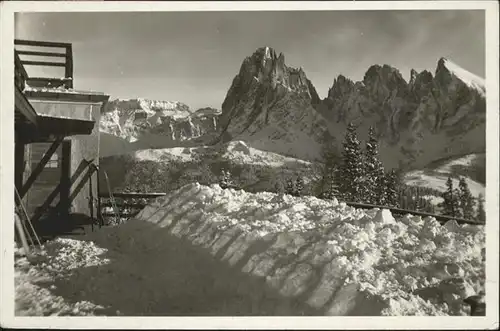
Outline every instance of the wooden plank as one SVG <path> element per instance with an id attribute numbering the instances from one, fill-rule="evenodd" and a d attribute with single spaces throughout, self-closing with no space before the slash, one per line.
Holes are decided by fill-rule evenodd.
<path id="1" fill-rule="evenodd" d="M 25 40 L 21 39 L 14 39 L 14 45 L 35 46 L 44 47 L 61 48 L 65 48 L 71 45 L 70 43 L 57 42 L 45 41 Z"/>
<path id="2" fill-rule="evenodd" d="M 64 53 L 52 52 L 32 51 L 21 50 L 17 50 L 17 53 L 20 55 L 38 56 L 53 57 L 66 57 L 66 54 Z"/>
<path id="3" fill-rule="evenodd" d="M 125 202 L 121 203 L 120 202 L 116 202 L 116 205 L 121 208 L 143 208 L 148 204 L 144 203 L 129 203 Z M 113 206 L 112 202 L 108 201 L 106 202 L 101 202 L 101 206 L 104 207 L 113 207 Z"/>
<path id="4" fill-rule="evenodd" d="M 113 192 L 112 195 L 116 198 L 155 198 L 165 196 L 168 194 L 166 193 L 135 193 L 137 192 L 131 193 L 117 192 Z M 110 194 L 106 192 L 102 192 L 100 195 L 101 198 L 110 198 Z"/>
<path id="5" fill-rule="evenodd" d="M 71 44 L 66 47 L 66 57 L 65 76 L 67 78 L 73 78 L 73 65 L 72 48 Z M 73 84 L 71 80 L 69 83 L 69 88 L 71 88 L 73 87 L 72 83 Z"/>
<path id="6" fill-rule="evenodd" d="M 39 61 L 21 61 L 21 64 L 26 65 L 46 66 L 53 66 L 62 67 L 66 67 L 66 63 L 62 62 L 57 62 Z"/>

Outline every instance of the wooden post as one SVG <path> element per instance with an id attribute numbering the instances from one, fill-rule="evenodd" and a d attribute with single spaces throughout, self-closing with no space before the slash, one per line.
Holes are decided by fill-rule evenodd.
<path id="1" fill-rule="evenodd" d="M 73 64 L 72 49 L 72 45 L 70 44 L 66 46 L 66 59 L 65 74 L 65 78 L 71 78 L 67 83 L 67 88 L 73 88 Z"/>

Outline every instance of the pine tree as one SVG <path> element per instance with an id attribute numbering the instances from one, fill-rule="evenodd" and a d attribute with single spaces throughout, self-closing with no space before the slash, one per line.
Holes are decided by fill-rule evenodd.
<path id="1" fill-rule="evenodd" d="M 364 177 L 362 158 L 360 147 L 360 143 L 357 137 L 354 125 L 351 122 L 348 126 L 343 147 L 342 157 L 343 157 L 341 170 L 340 172 L 341 176 L 340 187 L 341 191 L 345 196 L 348 201 L 357 202 L 364 200 L 362 196 L 362 188 Z"/>
<path id="2" fill-rule="evenodd" d="M 220 178 L 220 182 L 219 186 L 224 189 L 229 188 L 234 188 L 235 186 L 231 177 L 231 173 L 228 171 L 224 169 L 223 168 L 222 173 Z"/>
<path id="3" fill-rule="evenodd" d="M 285 188 L 283 182 L 281 178 L 278 178 L 276 182 L 275 183 L 275 193 L 279 194 L 283 194 L 285 192 Z"/>
<path id="4" fill-rule="evenodd" d="M 486 219 L 486 215 L 484 207 L 484 198 L 482 194 L 479 194 L 478 201 L 477 213 L 476 218 L 478 222 L 485 223 Z"/>
<path id="5" fill-rule="evenodd" d="M 289 179 L 288 177 L 286 186 L 285 191 L 285 193 L 289 195 L 294 195 L 295 191 L 295 187 L 294 182 L 290 177 Z"/>
<path id="6" fill-rule="evenodd" d="M 447 188 L 447 190 L 441 194 L 444 200 L 441 205 L 443 209 L 443 214 L 446 215 L 453 217 L 457 217 L 458 211 L 458 201 L 457 197 L 456 192 L 453 187 L 453 182 L 451 178 L 452 177 L 448 177 L 446 184 Z"/>
<path id="7" fill-rule="evenodd" d="M 393 168 L 392 170 L 385 174 L 385 184 L 386 182 L 385 189 L 386 205 L 396 207 L 398 207 L 398 199 L 399 179 L 398 174 Z"/>
<path id="8" fill-rule="evenodd" d="M 365 167 L 364 171 L 366 176 L 363 187 L 363 195 L 367 203 L 376 204 L 383 204 L 385 197 L 385 192 L 383 184 L 384 180 L 384 167 L 379 159 L 378 146 L 378 142 L 373 127 L 370 127 L 368 140 L 366 143 L 366 152 L 364 161 Z"/>
<path id="9" fill-rule="evenodd" d="M 304 181 L 302 176 L 300 175 L 298 175 L 295 181 L 294 195 L 297 196 L 302 196 L 304 189 Z"/>
<path id="10" fill-rule="evenodd" d="M 468 185 L 464 177 L 461 177 L 459 181 L 459 192 L 458 199 L 459 197 L 460 217 L 469 220 L 474 217 L 474 210 L 475 202 L 473 197 L 468 187 Z"/>

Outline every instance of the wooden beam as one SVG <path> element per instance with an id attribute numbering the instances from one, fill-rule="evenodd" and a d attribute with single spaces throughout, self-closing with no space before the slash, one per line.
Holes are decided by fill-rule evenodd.
<path id="1" fill-rule="evenodd" d="M 31 123 L 35 125 L 37 124 L 37 116 L 36 112 L 33 107 L 29 102 L 21 91 L 18 86 L 16 86 L 15 91 L 15 108 Z"/>
<path id="2" fill-rule="evenodd" d="M 16 52 L 20 55 L 38 56 L 55 57 L 66 57 L 66 53 L 50 52 L 32 51 L 19 50 Z"/>
<path id="3" fill-rule="evenodd" d="M 51 145 L 40 161 L 38 165 L 33 170 L 23 187 L 19 190 L 19 194 L 22 200 L 25 195 L 43 170 L 46 164 L 47 164 L 51 157 L 62 142 L 63 138 L 61 137 L 54 141 Z"/>
<path id="4" fill-rule="evenodd" d="M 57 62 L 39 61 L 21 61 L 21 64 L 25 65 L 29 65 L 46 66 L 53 66 L 62 67 L 66 67 L 66 63 L 62 62 Z"/>
<path id="5" fill-rule="evenodd" d="M 57 42 L 43 41 L 28 40 L 18 39 L 14 39 L 14 45 L 35 46 L 44 47 L 61 48 L 65 48 L 71 45 L 70 43 Z"/>
<path id="6" fill-rule="evenodd" d="M 22 62 L 19 56 L 17 51 L 14 51 L 15 61 L 15 69 L 21 72 L 21 75 L 25 78 L 29 77 L 26 71 L 26 70 L 22 64 Z"/>
<path id="7" fill-rule="evenodd" d="M 66 47 L 66 57 L 65 76 L 67 78 L 73 78 L 73 63 L 72 48 L 71 43 L 70 45 Z M 73 82 L 71 79 L 68 84 L 68 88 L 72 88 L 73 86 Z"/>
<path id="8" fill-rule="evenodd" d="M 118 198 L 155 198 L 165 196 L 168 194 L 166 193 L 126 193 L 118 192 L 116 193 L 112 193 L 113 197 Z M 110 198 L 110 196 L 109 192 L 102 192 L 104 193 L 100 193 L 100 197 L 103 198 Z"/>
<path id="9" fill-rule="evenodd" d="M 129 203 L 125 202 L 121 203 L 120 202 L 116 202 L 116 204 L 118 207 L 125 208 L 143 208 L 148 204 L 144 203 Z M 109 202 L 103 202 L 102 201 L 101 206 L 106 207 L 113 207 L 113 203 Z"/>

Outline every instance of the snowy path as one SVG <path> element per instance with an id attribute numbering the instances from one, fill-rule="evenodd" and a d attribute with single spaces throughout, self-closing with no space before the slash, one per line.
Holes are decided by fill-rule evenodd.
<path id="1" fill-rule="evenodd" d="M 78 302 L 87 301 L 106 308 L 96 310 L 93 314 L 100 315 L 153 316 L 184 315 L 219 315 L 287 315 L 316 314 L 311 308 L 299 305 L 281 296 L 253 277 L 230 268 L 224 263 L 218 261 L 207 252 L 169 234 L 164 230 L 141 221 L 132 221 L 121 226 L 103 229 L 75 239 L 91 240 L 98 246 L 108 250 L 102 257 L 110 260 L 110 264 L 73 269 L 68 277 L 61 275 L 53 281 L 45 280 L 41 285 L 50 291 L 53 295 L 62 297 L 71 307 Z M 48 314 L 46 310 L 38 314 Z M 16 314 L 23 314 L 21 310 Z"/>

